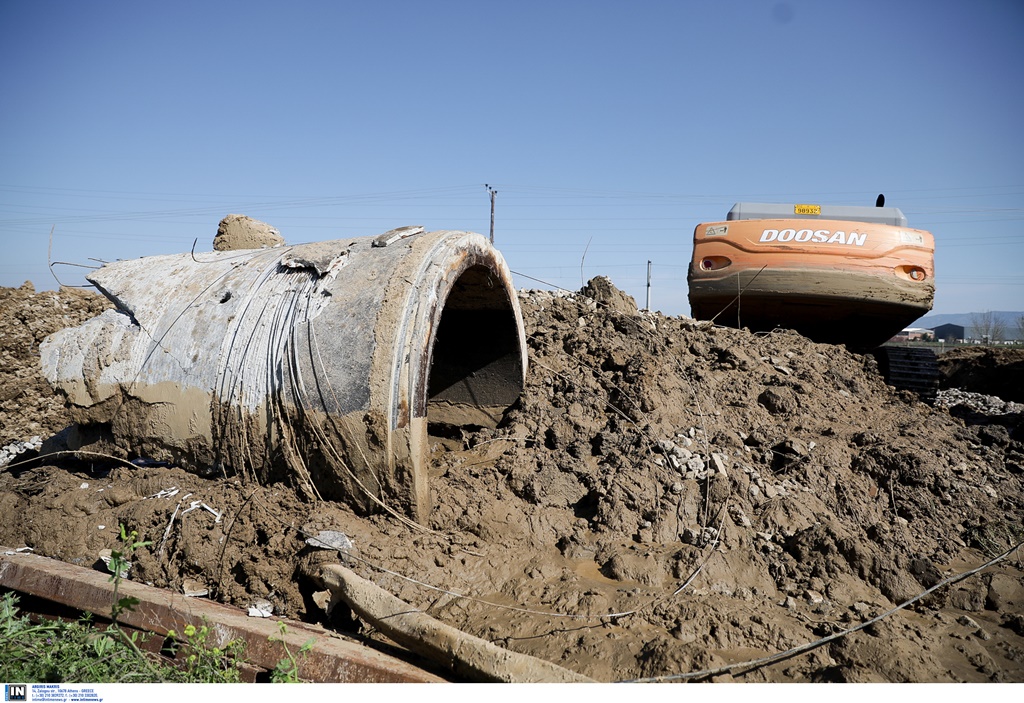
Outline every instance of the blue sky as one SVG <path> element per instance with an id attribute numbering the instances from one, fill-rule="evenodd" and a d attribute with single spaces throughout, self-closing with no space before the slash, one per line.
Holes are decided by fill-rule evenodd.
<path id="1" fill-rule="evenodd" d="M 489 232 L 487 183 L 496 190 L 496 242 L 523 287 L 543 287 L 528 276 L 574 290 L 593 275 L 604 274 L 643 304 L 648 260 L 652 261 L 652 308 L 687 315 L 686 272 L 696 223 L 720 220 L 737 200 L 871 205 L 879 192 L 937 240 L 935 313 L 1024 309 L 1024 2 L 823 0 L 412 2 L 72 2 L 0 0 L 0 285 L 55 288 L 46 259 L 82 264 L 189 250 L 209 250 L 220 218 L 239 212 L 275 225 L 289 243 L 375 234 L 402 225 Z M 61 282 L 81 285 L 85 268 L 56 265 Z"/>

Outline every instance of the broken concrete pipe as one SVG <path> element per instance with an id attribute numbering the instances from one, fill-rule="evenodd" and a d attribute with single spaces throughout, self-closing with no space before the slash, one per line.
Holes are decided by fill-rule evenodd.
<path id="1" fill-rule="evenodd" d="M 509 271 L 500 253 L 478 234 L 454 231 L 425 232 L 416 226 L 378 236 L 263 249 L 149 257 L 107 264 L 87 278 L 117 306 L 82 325 L 51 335 L 41 346 L 43 372 L 53 387 L 65 395 L 82 435 L 101 436 L 126 454 L 169 461 L 198 470 L 238 472 L 265 483 L 291 476 L 323 498 L 345 500 L 361 511 L 395 510 L 423 522 L 429 513 L 428 427 L 494 426 L 522 391 L 526 369 L 526 345 L 521 313 Z"/>

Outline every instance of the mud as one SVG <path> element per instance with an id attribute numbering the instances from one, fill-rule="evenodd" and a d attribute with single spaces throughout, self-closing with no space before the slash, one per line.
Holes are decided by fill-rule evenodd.
<path id="1" fill-rule="evenodd" d="M 202 475 L 176 468 L 88 457 L 75 461 L 44 458 L 0 470 L 0 543 L 100 569 L 99 551 L 114 547 L 121 523 L 154 543 L 137 554 L 130 578 L 180 592 L 200 592 L 243 608 L 267 600 L 277 614 L 330 624 L 384 649 L 387 639 L 339 606 L 328 616 L 311 574 L 343 555 L 307 545 L 306 538 L 325 530 L 344 531 L 355 547 L 343 560 L 360 575 L 447 624 L 515 651 L 538 657 L 602 682 L 668 676 L 760 658 L 857 626 L 957 573 L 976 567 L 1024 539 L 1024 455 L 1019 416 L 973 414 L 970 421 L 886 386 L 870 358 L 782 331 L 760 334 L 600 305 L 591 298 L 526 291 L 521 297 L 531 364 L 524 393 L 495 429 L 449 430 L 431 440 L 430 490 L 433 510 L 426 530 L 384 514 L 361 518 L 342 504 L 311 500 L 297 477 L 260 485 L 241 475 Z M 1024 575 L 1019 555 L 945 588 L 865 629 L 781 662 L 712 680 L 771 681 L 1024 681 Z M 56 434 L 71 418 L 39 376 L 38 343 L 48 332 L 77 323 L 107 306 L 100 298 L 70 290 L 36 295 L 26 288 L 0 290 L 0 423 L 0 447 Z"/>

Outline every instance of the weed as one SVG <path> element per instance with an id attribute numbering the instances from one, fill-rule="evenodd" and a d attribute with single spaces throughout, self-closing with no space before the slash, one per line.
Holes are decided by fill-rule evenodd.
<path id="1" fill-rule="evenodd" d="M 186 642 L 182 645 L 175 644 L 172 648 L 177 652 L 179 648 L 185 650 L 184 669 L 177 672 L 168 680 L 179 682 L 240 682 L 239 665 L 243 657 L 245 642 L 240 639 L 232 640 L 222 647 L 208 645 L 207 640 L 211 632 L 210 628 L 204 624 L 199 627 L 189 624 L 182 630 Z M 167 636 L 175 640 L 179 635 L 172 629 Z"/>
<path id="2" fill-rule="evenodd" d="M 119 524 L 122 547 L 118 550 L 112 550 L 111 557 L 108 567 L 112 574 L 110 579 L 114 584 L 113 602 L 111 612 L 111 617 L 114 626 L 118 626 L 118 618 L 124 611 L 132 611 L 140 602 L 137 598 L 131 597 L 119 598 L 119 588 L 122 580 L 126 578 L 131 565 L 131 559 L 137 549 L 153 544 L 148 541 L 143 542 L 137 541 L 138 532 L 134 530 L 127 534 L 124 524 Z"/>
<path id="3" fill-rule="evenodd" d="M 213 630 L 207 625 L 186 625 L 180 635 L 172 629 L 167 635 L 173 643 L 168 647 L 181 665 L 175 666 L 141 650 L 139 632 L 125 632 L 120 622 L 125 613 L 133 611 L 140 602 L 136 597 L 121 595 L 121 582 L 126 578 L 136 551 L 153 543 L 139 540 L 135 530 L 129 532 L 122 523 L 120 527 L 120 548 L 112 551 L 108 566 L 114 586 L 111 609 L 111 624 L 104 630 L 97 629 L 88 613 L 75 623 L 59 620 L 35 624 L 26 616 L 20 614 L 17 596 L 12 592 L 0 593 L 0 679 L 7 681 L 89 683 L 167 682 L 190 683 L 239 683 L 245 644 L 240 638 L 218 646 L 209 642 Z M 299 660 L 310 651 L 315 641 L 311 638 L 294 654 L 282 639 L 271 637 L 270 642 L 281 641 L 286 655 L 271 673 L 271 682 L 292 683 L 300 682 L 298 674 Z M 286 625 L 279 622 L 281 636 L 287 633 Z"/>
<path id="4" fill-rule="evenodd" d="M 9 592 L 0 597 L 0 679 L 7 681 L 40 682 L 138 682 L 163 680 L 153 676 L 148 667 L 140 666 L 137 653 L 105 632 L 96 630 L 88 617 L 75 622 L 55 621 L 35 624 L 26 616 L 20 614 L 16 595 Z"/>
<path id="5" fill-rule="evenodd" d="M 273 642 L 277 641 L 281 642 L 286 654 L 285 658 L 281 659 L 271 674 L 271 683 L 300 683 L 301 680 L 298 675 L 298 657 L 304 657 L 312 648 L 315 642 L 313 638 L 304 643 L 295 655 L 291 652 L 286 642 L 282 639 L 270 637 L 268 641 Z M 286 634 L 287 628 L 284 622 L 279 622 L 278 626 L 282 637 Z"/>

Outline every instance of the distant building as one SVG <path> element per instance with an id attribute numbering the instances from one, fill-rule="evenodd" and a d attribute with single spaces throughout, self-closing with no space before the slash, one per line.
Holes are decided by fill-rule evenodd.
<path id="1" fill-rule="evenodd" d="M 930 341 L 934 338 L 932 330 L 921 328 L 906 328 L 892 338 L 890 341 L 895 342 Z"/>
<path id="2" fill-rule="evenodd" d="M 960 325 L 950 324 L 943 324 L 932 329 L 935 339 L 948 342 L 961 341 L 965 338 L 965 327 Z"/>

